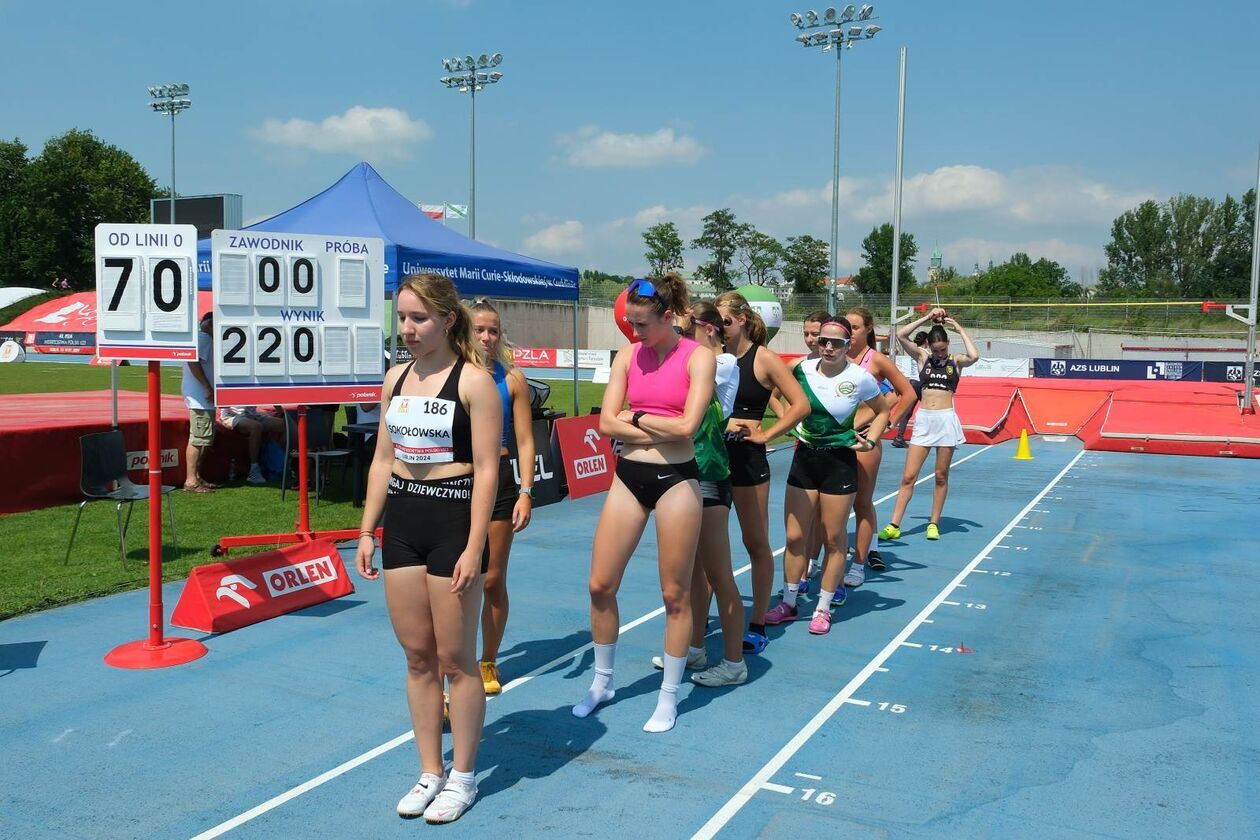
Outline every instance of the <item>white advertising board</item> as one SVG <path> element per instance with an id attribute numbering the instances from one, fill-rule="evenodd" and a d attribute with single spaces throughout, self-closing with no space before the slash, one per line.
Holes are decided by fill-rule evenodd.
<path id="1" fill-rule="evenodd" d="M 383 339 L 384 247 L 382 239 L 303 234 L 214 230 L 211 237 L 214 315 L 214 379 L 216 404 L 225 406 L 326 404 L 379 401 L 384 373 Z"/>
<path id="2" fill-rule="evenodd" d="M 196 283 L 196 228 L 191 225 L 99 224 L 95 230 L 97 311 L 96 354 L 103 359 L 154 360 L 196 360 L 198 321 Z"/>

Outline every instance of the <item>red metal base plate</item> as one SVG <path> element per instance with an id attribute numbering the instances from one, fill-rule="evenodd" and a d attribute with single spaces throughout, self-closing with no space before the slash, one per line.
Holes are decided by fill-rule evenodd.
<path id="1" fill-rule="evenodd" d="M 105 663 L 114 667 L 129 669 L 148 669 L 166 667 L 183 664 L 197 659 L 207 653 L 207 648 L 200 642 L 193 639 L 174 637 L 165 637 L 163 645 L 153 646 L 147 639 L 125 643 L 114 648 L 104 658 Z"/>

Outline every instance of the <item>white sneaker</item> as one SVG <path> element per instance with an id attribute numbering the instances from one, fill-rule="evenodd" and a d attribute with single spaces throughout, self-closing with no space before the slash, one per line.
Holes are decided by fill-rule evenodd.
<path id="1" fill-rule="evenodd" d="M 462 815 L 472 804 L 476 797 L 477 791 L 476 786 L 448 780 L 441 791 L 426 808 L 423 815 L 426 821 L 431 824 L 449 823 L 458 820 Z"/>
<path id="2" fill-rule="evenodd" d="M 246 483 L 253 485 L 262 485 L 267 483 L 267 481 L 258 465 L 254 465 L 249 472 L 246 478 Z"/>
<path id="3" fill-rule="evenodd" d="M 848 588 L 854 588 L 859 587 L 865 582 L 865 567 L 863 564 L 853 563 L 843 578 L 843 585 Z"/>
<path id="4" fill-rule="evenodd" d="M 685 667 L 688 670 L 704 670 L 707 666 L 707 652 L 702 650 L 698 653 L 688 653 L 687 660 Z M 653 656 L 652 661 L 653 667 L 658 670 L 664 670 L 664 665 L 663 658 L 659 656 Z"/>
<path id="5" fill-rule="evenodd" d="M 699 673 L 693 674 L 690 679 L 695 683 L 707 687 L 717 687 L 742 684 L 747 680 L 748 673 L 746 664 L 742 661 L 736 664 L 732 664 L 723 659 L 720 663 Z"/>
<path id="6" fill-rule="evenodd" d="M 442 789 L 447 779 L 428 773 L 423 773 L 413 788 L 398 802 L 397 809 L 399 816 L 409 818 L 420 817 Z"/>

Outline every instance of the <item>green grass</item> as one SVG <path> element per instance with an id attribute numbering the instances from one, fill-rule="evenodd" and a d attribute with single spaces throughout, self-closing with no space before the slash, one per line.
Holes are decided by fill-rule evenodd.
<path id="1" fill-rule="evenodd" d="M 111 502 L 92 502 L 85 507 L 69 564 L 63 562 L 78 503 L 0 517 L 0 538 L 5 549 L 0 555 L 0 619 L 148 585 L 147 503 L 135 504 L 127 536 L 128 558 L 125 568 L 118 557 L 114 508 Z M 255 487 L 232 485 L 210 494 L 191 494 L 177 491 L 164 499 L 175 506 L 177 545 L 172 547 L 165 512 L 163 518 L 163 579 L 182 580 L 193 566 L 214 561 L 209 552 L 222 536 L 292 531 L 297 519 L 297 494 L 290 492 L 281 503 L 278 486 Z M 109 389 L 109 369 L 80 364 L 34 362 L 0 366 L 0 395 Z M 318 530 L 359 527 L 361 511 L 350 504 L 350 476 L 341 487 L 339 468 L 333 467 L 331 479 L 318 508 L 311 507 L 311 526 Z M 144 392 L 147 386 L 145 365 L 120 367 L 120 389 Z M 572 382 L 554 380 L 548 405 L 567 414 L 572 413 Z M 583 413 L 601 400 L 604 386 L 582 381 L 579 393 Z M 178 395 L 180 374 L 175 367 L 162 368 L 162 392 Z M 137 615 L 137 633 L 144 629 L 144 617 Z M 266 549 L 239 549 L 237 555 Z"/>

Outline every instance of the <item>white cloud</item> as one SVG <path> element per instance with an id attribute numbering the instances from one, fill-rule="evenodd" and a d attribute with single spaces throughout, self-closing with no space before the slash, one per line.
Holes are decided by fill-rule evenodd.
<path id="1" fill-rule="evenodd" d="M 570 220 L 546 227 L 527 237 L 524 242 L 526 253 L 534 252 L 551 254 L 574 253 L 584 249 L 584 225 L 578 221 Z"/>
<path id="2" fill-rule="evenodd" d="M 696 139 L 688 136 L 676 136 L 672 128 L 663 128 L 650 134 L 619 134 L 588 125 L 572 135 L 563 135 L 557 140 L 566 151 L 566 162 L 573 166 L 586 168 L 599 167 L 650 167 L 669 164 L 692 164 L 708 152 Z"/>
<path id="3" fill-rule="evenodd" d="M 250 131 L 253 136 L 265 143 L 289 148 L 325 152 L 353 153 L 386 158 L 409 159 L 412 154 L 412 147 L 432 137 L 432 131 L 423 120 L 410 118 L 406 112 L 393 108 L 372 108 L 354 105 L 343 114 L 326 117 L 318 123 L 299 118 L 265 120 L 261 126 Z"/>
<path id="4" fill-rule="evenodd" d="M 1007 205 L 1010 214 L 1021 221 L 1030 223 L 1081 222 L 1109 223 L 1121 213 L 1155 196 L 1151 193 L 1143 191 L 1126 192 L 1096 181 L 1085 178 L 1075 172 L 1054 168 L 1039 168 L 1019 171 L 1012 174 L 1011 198 Z"/>

